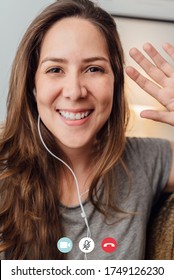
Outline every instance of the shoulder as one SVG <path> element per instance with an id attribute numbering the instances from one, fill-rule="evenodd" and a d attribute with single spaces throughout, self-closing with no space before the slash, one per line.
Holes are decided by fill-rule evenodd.
<path id="1" fill-rule="evenodd" d="M 123 159 L 129 170 L 130 170 L 136 174 L 138 173 L 139 177 L 144 175 L 148 180 L 150 185 L 154 190 L 159 189 L 164 189 L 169 179 L 170 174 L 172 165 L 172 146 L 169 140 L 158 138 L 144 138 L 130 137 L 126 139 L 125 151 L 124 152 Z"/>
<path id="2" fill-rule="evenodd" d="M 153 149 L 155 146 L 156 148 L 164 146 L 165 147 L 169 147 L 169 145 L 171 150 L 171 144 L 169 140 L 160 138 L 156 138 L 144 137 L 146 138 L 140 137 L 127 137 L 126 140 L 126 147 L 129 148 L 136 150 L 143 147 L 148 147 L 149 149 Z"/>
<path id="3" fill-rule="evenodd" d="M 132 137 L 128 137 L 127 139 L 126 137 L 125 154 L 125 155 L 132 154 L 133 154 L 135 158 L 137 155 L 140 159 L 142 158 L 145 160 L 149 160 L 156 157 L 164 157 L 168 156 L 172 158 L 172 146 L 169 140 L 165 139 L 157 138 L 144 138 Z"/>

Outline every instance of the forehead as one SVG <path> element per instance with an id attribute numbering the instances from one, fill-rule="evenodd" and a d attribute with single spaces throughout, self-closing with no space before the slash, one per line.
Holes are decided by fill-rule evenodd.
<path id="1" fill-rule="evenodd" d="M 80 18 L 74 17 L 69 18 L 65 18 L 61 20 L 54 23 L 51 27 L 46 33 L 43 39 L 41 46 L 41 55 L 46 52 L 57 49 L 58 52 L 65 50 L 78 48 L 80 52 L 80 49 L 84 51 L 90 52 L 90 50 L 101 52 L 100 51 L 108 52 L 106 40 L 104 35 L 102 31 L 93 23 L 88 20 Z"/>

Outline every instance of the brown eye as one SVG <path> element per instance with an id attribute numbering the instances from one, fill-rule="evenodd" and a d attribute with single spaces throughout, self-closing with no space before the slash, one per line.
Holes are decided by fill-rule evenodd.
<path id="1" fill-rule="evenodd" d="M 50 69 L 46 72 L 49 73 L 62 73 L 62 71 L 59 67 L 55 67 Z"/>
<path id="2" fill-rule="evenodd" d="M 92 67 L 91 67 L 87 70 L 90 72 L 102 72 L 103 74 L 104 70 L 103 69 L 99 67 L 94 66 Z"/>

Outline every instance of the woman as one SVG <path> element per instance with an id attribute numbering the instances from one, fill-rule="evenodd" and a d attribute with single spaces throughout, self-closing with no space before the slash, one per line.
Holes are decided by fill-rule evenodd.
<path id="1" fill-rule="evenodd" d="M 8 101 L 8 112 L 0 143 L 1 225 L 1 249 L 6 259 L 84 259 L 84 253 L 79 250 L 79 241 L 84 237 L 91 237 L 95 243 L 95 249 L 88 255 L 88 259 L 144 259 L 145 233 L 151 206 L 162 189 L 174 189 L 174 173 L 172 165 L 172 145 L 167 141 L 156 139 L 126 139 L 125 132 L 128 119 L 128 112 L 124 92 L 124 64 L 123 51 L 114 21 L 111 16 L 88 0 L 59 0 L 49 6 L 33 21 L 23 37 L 14 61 L 10 82 Z M 159 77 L 155 78 L 155 82 L 163 82 L 161 91 L 154 83 L 148 81 L 132 68 L 127 68 L 127 74 L 149 93 L 156 95 L 159 101 L 166 105 L 169 116 L 160 120 L 173 124 L 172 117 L 173 80 L 172 75 L 174 69 L 167 66 L 163 69 L 163 60 L 154 48 L 148 45 L 150 57 L 157 54 L 154 58 Z M 60 252 L 57 247 L 58 240 L 65 236 L 73 241 L 73 250 L 67 254 Z M 105 237 L 114 237 L 118 245 L 116 250 L 109 254 L 102 250 L 101 243 Z M 132 50 L 132 56 L 148 72 L 147 61 L 139 51 Z M 153 118 L 152 112 L 144 112 L 143 116 Z M 167 46 L 166 50 L 171 56 L 174 48 Z M 165 100 L 159 96 L 166 91 Z M 171 89 L 166 86 L 169 80 Z"/>

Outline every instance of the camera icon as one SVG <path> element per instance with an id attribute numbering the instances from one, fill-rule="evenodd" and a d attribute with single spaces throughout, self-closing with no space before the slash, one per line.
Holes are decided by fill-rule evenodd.
<path id="1" fill-rule="evenodd" d="M 72 240 L 66 237 L 63 237 L 59 239 L 57 243 L 57 247 L 60 252 L 64 253 L 68 253 L 72 250 L 73 246 L 73 242 L 71 241 Z"/>

